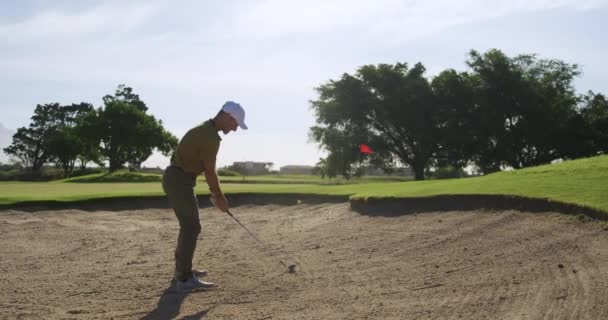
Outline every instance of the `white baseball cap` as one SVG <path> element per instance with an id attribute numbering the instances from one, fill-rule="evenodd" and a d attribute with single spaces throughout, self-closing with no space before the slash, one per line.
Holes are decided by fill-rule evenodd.
<path id="1" fill-rule="evenodd" d="M 245 117 L 245 112 L 241 105 L 235 102 L 231 101 L 227 101 L 223 106 L 221 110 L 231 115 L 237 122 L 240 128 L 247 130 L 248 128 L 244 121 Z"/>

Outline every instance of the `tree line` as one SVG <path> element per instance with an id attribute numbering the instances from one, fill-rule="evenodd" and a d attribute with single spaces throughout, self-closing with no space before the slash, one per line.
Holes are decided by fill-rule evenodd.
<path id="1" fill-rule="evenodd" d="M 480 174 L 492 173 L 506 168 L 521 168 L 549 163 L 557 159 L 571 159 L 602 154 L 608 152 L 608 101 L 604 95 L 590 91 L 584 94 L 576 94 L 573 81 L 581 74 L 580 66 L 555 59 L 544 59 L 528 54 L 510 57 L 495 48 L 484 53 L 471 50 L 466 59 L 467 70 L 460 72 L 453 69 L 444 70 L 430 80 L 425 77 L 425 68 L 421 62 L 410 67 L 407 63 L 364 65 L 353 74 L 344 73 L 339 80 L 330 80 L 316 88 L 318 98 L 310 102 L 317 124 L 309 129 L 310 138 L 328 152 L 327 158 L 320 159 L 318 164 L 328 176 L 342 175 L 347 178 L 357 175 L 364 166 L 372 165 L 389 170 L 399 165 L 411 166 L 416 180 L 423 180 L 427 169 L 448 167 L 461 168 L 471 166 Z M 372 154 L 364 155 L 359 152 L 359 144 L 366 144 L 374 150 Z"/>
<path id="2" fill-rule="evenodd" d="M 62 168 L 66 177 L 79 165 L 83 170 L 90 162 L 104 167 L 107 161 L 110 172 L 123 168 L 138 169 L 156 148 L 165 155 L 171 155 L 177 144 L 177 138 L 163 128 L 162 121 L 147 113 L 148 107 L 131 88 L 120 84 L 114 94 L 103 96 L 103 106 L 95 109 L 91 103 L 82 102 L 78 104 L 64 105 L 57 103 L 50 103 L 36 106 L 29 127 L 20 127 L 13 136 L 11 145 L 3 149 L 5 153 L 17 159 L 23 167 L 35 174 L 39 174 L 43 166 L 50 163 Z"/>

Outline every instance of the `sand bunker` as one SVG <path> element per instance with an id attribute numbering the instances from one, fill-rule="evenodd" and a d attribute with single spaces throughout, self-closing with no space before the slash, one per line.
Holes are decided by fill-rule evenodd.
<path id="1" fill-rule="evenodd" d="M 208 278 L 221 286 L 213 291 L 179 294 L 168 291 L 173 268 L 173 253 L 178 225 L 171 210 L 92 211 L 66 210 L 29 212 L 13 210 L 0 210 L 0 319 L 333 319 L 608 319 L 608 233 L 603 222 L 580 222 L 574 217 L 556 213 L 486 212 L 436 212 L 390 216 L 367 216 L 351 211 L 348 203 L 333 204 L 269 205 L 244 205 L 233 208 L 232 212 L 271 248 L 264 252 L 230 217 L 213 209 L 201 209 L 203 231 L 195 256 L 194 266 L 210 271 Z M 297 273 L 289 274 L 278 260 L 297 264 Z"/>

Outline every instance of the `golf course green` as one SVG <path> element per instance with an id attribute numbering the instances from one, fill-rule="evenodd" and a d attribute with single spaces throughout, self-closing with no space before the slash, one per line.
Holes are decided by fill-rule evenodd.
<path id="1" fill-rule="evenodd" d="M 250 193 L 275 194 L 282 193 L 296 193 L 322 195 L 347 195 L 356 199 L 369 197 L 380 198 L 386 197 L 395 198 L 425 197 L 441 195 L 503 195 L 537 199 L 545 199 L 572 204 L 601 211 L 608 212 L 608 155 L 594 157 L 517 170 L 507 171 L 471 178 L 417 181 L 392 181 L 376 182 L 372 179 L 364 179 L 364 183 L 347 183 L 329 184 L 324 180 L 317 177 L 301 178 L 296 177 L 280 178 L 258 178 L 248 177 L 245 183 L 238 183 L 239 177 L 229 177 L 229 181 L 224 181 L 223 186 L 225 194 Z M 68 202 L 104 198 L 143 196 L 162 196 L 163 192 L 159 182 L 84 182 L 87 177 L 50 182 L 0 182 L 0 204 L 4 206 L 33 201 L 63 201 Z M 199 179 L 196 192 L 203 195 L 208 193 L 204 180 Z M 93 181 L 104 181 L 98 177 L 88 177 Z M 147 178 L 155 181 L 158 177 Z"/>

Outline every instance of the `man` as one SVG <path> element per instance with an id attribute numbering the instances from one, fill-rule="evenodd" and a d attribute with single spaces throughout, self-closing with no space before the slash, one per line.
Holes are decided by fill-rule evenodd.
<path id="1" fill-rule="evenodd" d="M 246 130 L 247 126 L 244 121 L 246 111 L 237 103 L 228 100 L 215 117 L 188 131 L 180 141 L 168 167 L 164 172 L 162 185 L 172 207 L 179 222 L 180 228 L 175 255 L 175 271 L 174 275 L 175 287 L 180 291 L 196 289 L 204 289 L 213 287 L 214 283 L 201 280 L 197 277 L 207 275 L 206 271 L 200 272 L 192 269 L 192 261 L 197 242 L 197 238 L 201 230 L 198 204 L 194 189 L 196 185 L 196 177 L 203 172 L 216 207 L 223 212 L 228 211 L 228 203 L 221 189 L 216 171 L 216 159 L 221 139 L 218 132 L 222 131 L 225 135 L 239 127 Z"/>

